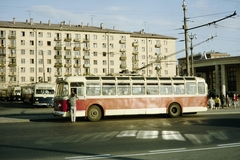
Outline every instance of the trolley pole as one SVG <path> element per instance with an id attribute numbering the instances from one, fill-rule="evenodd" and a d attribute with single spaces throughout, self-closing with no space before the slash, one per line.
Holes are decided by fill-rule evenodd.
<path id="1" fill-rule="evenodd" d="M 188 32 L 187 23 L 186 14 L 187 6 L 185 0 L 183 0 L 183 6 L 182 4 L 184 15 L 184 26 L 183 26 L 185 37 L 185 46 L 186 60 L 186 66 L 187 76 L 191 75 L 190 74 L 189 63 L 188 48 Z"/>

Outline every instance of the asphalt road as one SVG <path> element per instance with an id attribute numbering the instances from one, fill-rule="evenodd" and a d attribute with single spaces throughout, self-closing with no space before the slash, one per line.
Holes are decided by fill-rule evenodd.
<path id="1" fill-rule="evenodd" d="M 78 118 L 76 123 L 71 123 L 69 118 L 64 119 L 51 116 L 52 108 L 33 108 L 28 105 L 20 104 L 0 103 L 0 135 L 0 151 L 1 159 L 66 159 L 70 160 L 83 159 L 109 159 L 120 160 L 124 159 L 129 160 L 158 159 L 209 159 L 214 160 L 239 159 L 240 155 L 239 151 L 240 147 L 240 117 L 239 108 L 235 109 L 231 108 L 230 109 L 210 110 L 206 112 L 194 115 L 184 115 L 178 118 L 169 118 L 165 115 L 135 116 L 126 116 L 108 117 L 98 122 L 90 122 L 82 118 Z M 26 120 L 24 121 L 2 121 L 4 118 Z"/>

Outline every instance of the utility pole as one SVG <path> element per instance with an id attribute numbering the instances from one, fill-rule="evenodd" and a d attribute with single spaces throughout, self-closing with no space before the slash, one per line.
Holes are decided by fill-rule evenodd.
<path id="1" fill-rule="evenodd" d="M 185 0 L 183 0 L 183 6 L 182 4 L 184 15 L 184 26 L 183 26 L 185 37 L 185 46 L 186 60 L 186 66 L 187 76 L 191 75 L 190 74 L 189 63 L 188 48 L 188 32 L 187 23 L 186 14 L 187 6 Z"/>
<path id="2" fill-rule="evenodd" d="M 193 46 L 192 41 L 195 37 L 196 40 L 196 34 L 192 35 L 192 32 L 190 36 L 189 34 L 190 41 L 191 39 L 191 44 L 190 48 L 191 52 L 191 75 L 194 76 L 194 72 L 193 61 Z"/>

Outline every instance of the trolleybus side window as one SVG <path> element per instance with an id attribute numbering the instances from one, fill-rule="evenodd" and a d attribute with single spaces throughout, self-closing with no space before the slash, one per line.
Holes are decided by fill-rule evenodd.
<path id="1" fill-rule="evenodd" d="M 184 85 L 184 83 L 175 83 L 173 84 L 174 90 L 174 94 L 185 94 Z"/>
<path id="2" fill-rule="evenodd" d="M 117 91 L 118 95 L 130 95 L 130 84 L 128 83 L 118 83 L 117 87 Z"/>
<path id="3" fill-rule="evenodd" d="M 102 86 L 102 94 L 105 95 L 116 95 L 116 88 L 115 83 L 103 83 Z"/>
<path id="4" fill-rule="evenodd" d="M 145 93 L 145 88 L 144 83 L 133 83 L 132 86 L 132 94 L 135 95 L 144 95 Z"/>
<path id="5" fill-rule="evenodd" d="M 84 84 L 81 82 L 72 82 L 71 84 L 70 82 L 71 92 L 75 92 L 74 93 L 78 95 L 76 96 L 83 96 L 84 94 L 83 95 L 84 91 Z"/>
<path id="6" fill-rule="evenodd" d="M 204 82 L 198 82 L 198 93 L 200 94 L 204 94 L 205 92 L 205 86 Z"/>
<path id="7" fill-rule="evenodd" d="M 186 90 L 187 94 L 196 94 L 197 93 L 196 90 L 196 83 L 194 82 L 186 82 Z"/>
<path id="8" fill-rule="evenodd" d="M 88 97 L 89 96 L 95 96 L 100 95 L 101 91 L 100 83 L 96 83 L 92 82 L 91 83 L 87 83 L 86 88 Z"/>
<path id="9" fill-rule="evenodd" d="M 159 90 L 158 83 L 147 83 L 146 88 L 148 96 L 149 95 L 158 95 L 159 94 Z"/>
<path id="10" fill-rule="evenodd" d="M 172 87 L 171 83 L 161 83 L 160 86 L 160 93 L 164 95 L 167 95 L 172 94 Z"/>
<path id="11" fill-rule="evenodd" d="M 69 96 L 68 91 L 68 84 L 66 83 L 60 83 L 58 86 L 56 93 L 57 96 Z"/>

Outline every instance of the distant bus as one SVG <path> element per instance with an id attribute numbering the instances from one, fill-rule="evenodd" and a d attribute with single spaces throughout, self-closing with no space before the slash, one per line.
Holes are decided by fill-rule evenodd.
<path id="1" fill-rule="evenodd" d="M 86 117 L 91 121 L 98 121 L 104 116 L 127 115 L 154 114 L 167 114 L 171 117 L 177 117 L 184 113 L 195 113 L 207 110 L 207 95 L 208 89 L 204 79 L 197 77 L 152 77 L 130 76 L 87 76 L 70 76 L 72 77 L 58 78 L 56 82 L 56 91 L 54 99 L 54 108 L 53 115 L 57 116 L 66 117 L 70 116 L 70 107 L 68 103 L 69 96 L 73 90 L 77 95 L 79 99 L 77 100 L 76 105 L 77 110 L 76 115 L 78 117 Z"/>
<path id="2" fill-rule="evenodd" d="M 21 101 L 21 87 L 19 86 L 8 86 L 7 91 L 7 99 L 10 101 Z"/>
<path id="3" fill-rule="evenodd" d="M 24 102 L 28 102 L 32 104 L 34 106 L 42 106 L 53 107 L 53 101 L 55 89 L 55 84 L 43 83 L 36 83 L 23 87 L 22 93 L 23 101 Z"/>
<path id="4" fill-rule="evenodd" d="M 8 100 L 7 95 L 7 93 L 8 89 L 6 88 L 2 89 L 0 91 L 0 100 L 3 101 L 7 101 Z"/>

